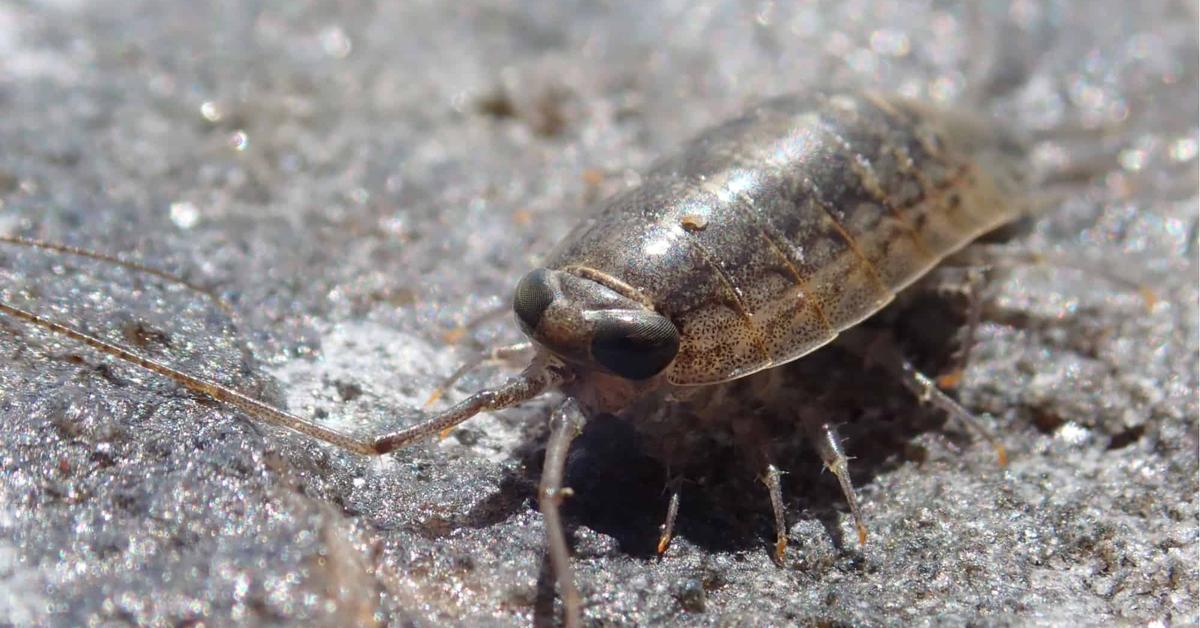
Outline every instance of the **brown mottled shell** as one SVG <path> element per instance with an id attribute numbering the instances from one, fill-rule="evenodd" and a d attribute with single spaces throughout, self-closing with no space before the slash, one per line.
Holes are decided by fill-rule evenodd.
<path id="1" fill-rule="evenodd" d="M 547 260 L 547 268 L 587 268 L 618 278 L 641 292 L 659 313 L 669 317 L 681 332 L 680 352 L 665 374 L 670 383 L 681 386 L 713 384 L 782 364 L 807 354 L 887 305 L 899 291 L 977 236 L 1022 216 L 1018 147 L 986 123 L 957 112 L 938 111 L 898 98 L 871 94 L 839 93 L 784 97 L 764 103 L 745 116 L 708 131 L 653 168 L 640 185 L 610 200 L 598 213 L 575 229 Z"/>

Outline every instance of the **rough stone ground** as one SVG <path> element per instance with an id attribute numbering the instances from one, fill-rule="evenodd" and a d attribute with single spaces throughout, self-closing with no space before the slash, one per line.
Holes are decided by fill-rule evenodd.
<path id="1" fill-rule="evenodd" d="M 871 397 L 845 409 L 853 467 L 873 539 L 860 551 L 832 481 L 800 447 L 786 477 L 792 547 L 783 568 L 768 559 L 772 523 L 752 469 L 732 469 L 686 491 L 679 538 L 664 561 L 651 554 L 664 503 L 661 470 L 637 454 L 637 438 L 615 421 L 596 421 L 578 444 L 568 479 L 580 491 L 570 515 L 588 622 L 599 624 L 938 624 L 1197 623 L 1197 15 L 1188 2 L 893 2 L 413 2 L 0 2 L 0 230 L 129 255 L 211 287 L 233 303 L 234 319 L 194 293 L 100 264 L 6 246 L 0 249 L 2 297 L 310 415 L 368 432 L 406 424 L 435 383 L 477 347 L 517 338 L 508 319 L 484 325 L 456 347 L 442 341 L 445 330 L 505 301 L 514 282 L 590 203 L 629 184 L 638 170 L 697 131 L 766 96 L 820 84 L 871 86 L 937 101 L 964 102 L 1035 137 L 1031 163 L 1061 180 L 1045 187 L 1052 211 L 1008 235 L 1006 249 L 1055 253 L 1051 264 L 1023 264 L 997 276 L 959 399 L 1003 435 L 1013 461 L 1006 469 L 882 376 L 829 353 L 830 368 L 797 367 Z M 551 399 L 474 420 L 445 440 L 372 462 L 266 427 L 171 384 L 5 318 L 0 321 L 0 624 L 529 624 L 558 618 L 533 494 Z M 945 364 L 944 324 L 921 305 L 888 319 L 927 364 Z M 450 394 L 454 399 L 502 372 L 486 368 Z"/>

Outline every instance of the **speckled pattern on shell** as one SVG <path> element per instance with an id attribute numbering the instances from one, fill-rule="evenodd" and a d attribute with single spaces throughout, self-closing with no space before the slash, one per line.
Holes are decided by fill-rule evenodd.
<path id="1" fill-rule="evenodd" d="M 616 278 L 640 291 L 657 311 L 673 319 L 681 333 L 680 353 L 666 373 L 672 385 L 705 385 L 729 380 L 794 360 L 831 341 L 840 332 L 880 310 L 901 290 L 950 254 L 986 232 L 1021 216 L 1029 207 L 1018 197 L 1021 153 L 1002 130 L 988 131 L 989 122 L 960 113 L 939 112 L 893 96 L 850 92 L 816 93 L 778 97 L 698 137 L 651 169 L 642 184 L 612 199 L 568 236 L 546 263 L 551 269 L 588 268 Z"/>

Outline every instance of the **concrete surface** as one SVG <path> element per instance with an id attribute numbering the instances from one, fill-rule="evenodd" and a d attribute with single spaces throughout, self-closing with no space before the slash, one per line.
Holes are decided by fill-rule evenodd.
<path id="1" fill-rule="evenodd" d="M 872 541 L 858 549 L 836 487 L 802 445 L 786 465 L 791 547 L 784 567 L 770 562 L 770 511 L 752 470 L 714 459 L 708 480 L 686 486 L 679 538 L 663 561 L 651 552 L 665 505 L 662 469 L 639 452 L 636 434 L 619 421 L 595 421 L 578 445 L 569 470 L 576 563 L 589 623 L 627 625 L 1197 623 L 1197 14 L 1188 2 L 692 2 L 176 2 L 0 1 L 0 231 L 126 254 L 210 287 L 234 305 L 234 318 L 197 294 L 90 261 L 0 247 L 2 297 L 306 414 L 367 432 L 408 424 L 432 387 L 476 348 L 518 338 L 508 318 L 485 324 L 456 346 L 443 342 L 446 330 L 506 301 L 512 285 L 593 201 L 624 187 L 656 156 L 757 99 L 818 84 L 861 85 L 974 106 L 1036 138 L 1030 163 L 1058 180 L 1041 188 L 1052 209 L 1004 238 L 1003 250 L 1051 254 L 1051 261 L 998 272 L 959 398 L 1004 437 L 1013 461 L 1007 468 L 885 377 L 832 352 L 796 367 L 799 387 L 854 391 L 846 405 L 825 404 L 844 421 Z M 472 421 L 445 441 L 369 461 L 248 421 L 239 413 L 9 319 L 0 320 L 0 624 L 551 624 L 559 617 L 533 497 L 551 398 Z M 884 318 L 927 366 L 948 363 L 944 300 L 923 299 Z M 466 379 L 452 399 L 504 372 L 492 367 Z"/>

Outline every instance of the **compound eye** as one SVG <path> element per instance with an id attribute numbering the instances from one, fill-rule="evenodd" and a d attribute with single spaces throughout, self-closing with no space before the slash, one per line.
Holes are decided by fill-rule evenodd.
<path id="1" fill-rule="evenodd" d="M 554 292 L 549 283 L 549 272 L 545 269 L 537 269 L 527 274 L 518 284 L 514 295 L 513 308 L 519 323 L 527 335 L 532 335 L 540 322 L 545 311 L 554 299 Z"/>
<path id="2" fill-rule="evenodd" d="M 651 312 L 608 312 L 596 322 L 591 347 L 592 356 L 598 363 L 617 375 L 632 380 L 646 379 L 659 373 L 673 361 L 679 349 L 679 332 L 669 319 Z"/>

